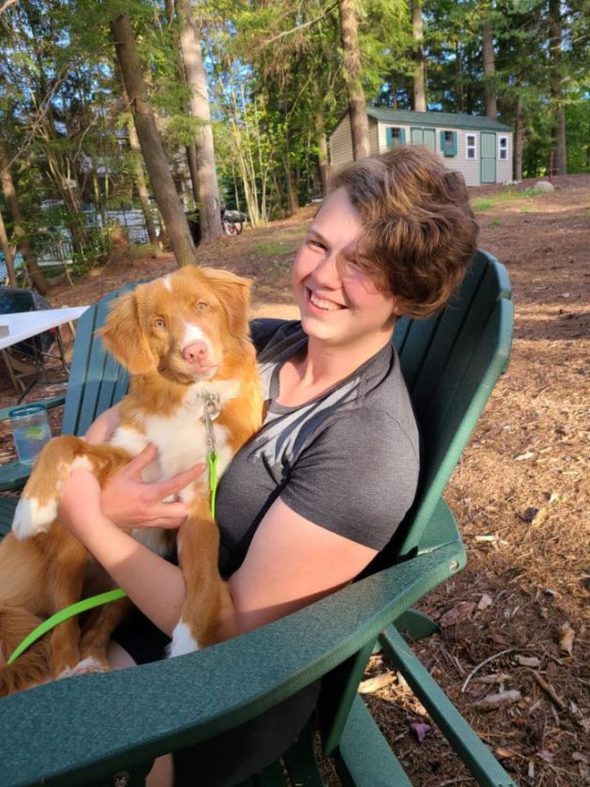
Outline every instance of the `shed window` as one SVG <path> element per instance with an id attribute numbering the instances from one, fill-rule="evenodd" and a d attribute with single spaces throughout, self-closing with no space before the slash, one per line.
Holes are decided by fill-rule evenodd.
<path id="1" fill-rule="evenodd" d="M 499 147 L 498 156 L 499 160 L 508 160 L 508 138 L 505 136 L 500 136 L 499 139 Z"/>
<path id="2" fill-rule="evenodd" d="M 453 157 L 457 155 L 457 133 L 454 131 L 445 131 L 440 131 L 440 145 L 441 151 L 445 157 Z"/>
<path id="3" fill-rule="evenodd" d="M 386 127 L 386 143 L 388 148 L 396 145 L 405 144 L 405 129 L 398 127 Z"/>
<path id="4" fill-rule="evenodd" d="M 476 149 L 476 134 L 466 134 L 466 159 L 476 159 L 477 154 Z"/>

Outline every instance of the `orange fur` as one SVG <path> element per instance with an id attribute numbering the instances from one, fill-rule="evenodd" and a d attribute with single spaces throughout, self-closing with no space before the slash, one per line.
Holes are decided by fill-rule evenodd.
<path id="1" fill-rule="evenodd" d="M 91 669 L 107 668 L 106 650 L 110 635 L 126 611 L 126 602 L 113 603 L 90 614 L 82 627 L 75 618 L 55 628 L 52 634 L 8 667 L 1 663 L 35 623 L 84 596 L 113 587 L 112 582 L 82 546 L 51 514 L 73 463 L 88 463 L 102 484 L 148 442 L 155 441 L 160 451 L 147 479 L 167 477 L 193 465 L 205 455 L 202 393 L 213 390 L 220 395 L 221 410 L 213 425 L 225 463 L 260 427 L 262 404 L 255 354 L 248 332 L 249 282 L 225 271 L 191 267 L 136 288 L 134 292 L 117 299 L 100 333 L 108 350 L 131 372 L 130 391 L 120 404 L 120 426 L 108 445 L 90 446 L 83 439 L 67 436 L 53 439 L 42 451 L 24 491 L 11 533 L 0 543 L 0 696 L 34 684 L 51 675 L 75 674 L 81 660 L 92 659 Z M 207 481 L 200 479 L 184 492 L 190 513 L 178 536 L 181 544 L 181 563 L 187 587 L 187 600 L 180 617 L 198 646 L 209 644 L 228 634 L 222 630 L 230 605 L 229 593 L 217 570 L 219 534 L 209 511 Z M 162 552 L 172 536 L 168 530 L 161 535 Z M 199 438 L 201 444 L 191 445 L 191 436 Z"/>

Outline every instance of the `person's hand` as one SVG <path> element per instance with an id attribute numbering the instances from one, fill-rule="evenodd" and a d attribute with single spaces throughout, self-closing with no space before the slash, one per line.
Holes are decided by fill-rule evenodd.
<path id="1" fill-rule="evenodd" d="M 102 492 L 101 505 L 104 515 L 121 527 L 160 527 L 170 529 L 180 528 L 188 513 L 188 507 L 183 502 L 162 502 L 164 498 L 176 494 L 203 473 L 206 467 L 206 463 L 201 463 L 186 471 L 163 481 L 147 483 L 142 480 L 141 473 L 156 457 L 156 447 L 151 443 L 141 453 L 125 466 L 121 468 L 110 478 Z"/>

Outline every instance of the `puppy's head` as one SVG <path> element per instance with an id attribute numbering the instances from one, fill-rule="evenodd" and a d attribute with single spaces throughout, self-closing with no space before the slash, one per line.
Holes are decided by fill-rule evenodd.
<path id="1" fill-rule="evenodd" d="M 227 271 L 187 266 L 152 282 L 138 286 L 133 292 L 123 295 L 115 301 L 103 329 L 99 331 L 107 348 L 132 375 L 158 374 L 172 381 L 187 385 L 197 381 L 210 379 L 218 374 L 229 357 L 234 356 L 249 343 L 248 319 L 250 282 Z"/>

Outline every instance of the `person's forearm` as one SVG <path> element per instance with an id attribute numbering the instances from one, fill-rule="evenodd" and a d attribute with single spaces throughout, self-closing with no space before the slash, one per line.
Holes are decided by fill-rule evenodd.
<path id="1" fill-rule="evenodd" d="M 186 591 L 181 569 L 152 552 L 101 515 L 99 521 L 86 523 L 83 532 L 77 534 L 80 539 L 115 582 L 123 588 L 131 600 L 157 627 L 170 636 L 179 618 Z"/>

